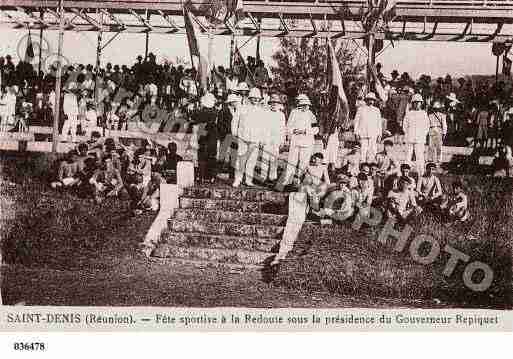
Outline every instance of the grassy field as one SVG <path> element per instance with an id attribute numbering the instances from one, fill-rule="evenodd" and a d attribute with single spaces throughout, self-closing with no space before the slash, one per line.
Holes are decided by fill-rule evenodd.
<path id="1" fill-rule="evenodd" d="M 391 248 L 376 241 L 379 228 L 366 228 L 356 231 L 347 226 L 322 227 L 307 225 L 295 247 L 272 282 L 264 282 L 258 273 L 228 273 L 220 270 L 192 268 L 148 259 L 140 255 L 137 249 L 153 219 L 152 214 L 130 217 L 127 202 L 113 200 L 100 206 L 67 193 L 57 193 L 48 188 L 46 175 L 34 162 L 3 156 L 3 176 L 16 184 L 12 187 L 4 182 L 0 187 L 0 199 L 14 204 L 13 217 L 4 221 L 2 227 L 2 243 L 7 265 L 4 269 L 4 301 L 9 304 L 24 302 L 29 305 L 128 305 L 291 307 L 484 307 L 503 308 L 511 306 L 512 279 L 511 246 L 513 225 L 511 216 L 513 204 L 510 182 L 466 176 L 471 192 L 472 217 L 468 223 L 445 227 L 434 217 L 425 214 L 414 227 L 413 234 L 430 233 L 443 245 L 447 243 L 470 256 L 472 260 L 480 260 L 492 266 L 495 277 L 491 290 L 479 295 L 464 288 L 459 267 L 449 279 L 442 274 L 447 258 L 443 256 L 432 265 L 424 266 L 413 262 L 407 250 L 396 254 Z"/>

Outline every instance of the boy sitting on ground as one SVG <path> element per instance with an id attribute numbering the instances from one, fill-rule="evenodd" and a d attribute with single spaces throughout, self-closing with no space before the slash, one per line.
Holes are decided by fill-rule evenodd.
<path id="1" fill-rule="evenodd" d="M 377 168 L 378 187 L 377 185 L 375 189 L 383 190 L 384 184 L 386 178 L 391 176 L 397 174 L 399 168 L 397 162 L 391 153 L 393 146 L 393 142 L 390 140 L 384 140 L 384 150 L 376 154 L 375 161 Z"/>
<path id="2" fill-rule="evenodd" d="M 426 166 L 426 170 L 423 176 L 419 180 L 417 186 L 417 200 L 420 205 L 424 207 L 436 208 L 440 206 L 442 199 L 442 188 L 441 183 L 438 177 L 434 175 L 434 171 L 436 168 L 436 164 L 432 163 L 428 163 Z"/>
<path id="3" fill-rule="evenodd" d="M 399 221 L 399 223 L 405 223 L 417 214 L 422 212 L 422 208 L 417 205 L 413 191 L 410 190 L 411 184 L 411 178 L 404 176 L 399 178 L 398 183 L 398 188 L 391 190 L 387 197 L 388 201 L 387 210 L 387 214 L 388 218 L 393 218 Z"/>
<path id="4" fill-rule="evenodd" d="M 71 152 L 66 155 L 65 160 L 60 163 L 57 178 L 57 180 L 51 183 L 51 187 L 54 189 L 65 187 L 63 188 L 69 188 L 77 186 L 79 184 L 80 180 L 78 176 L 79 170 L 79 166 L 77 160 L 77 156 Z"/>
<path id="5" fill-rule="evenodd" d="M 319 211 L 320 203 L 321 199 L 326 195 L 330 182 L 327 165 L 322 164 L 323 157 L 323 153 L 315 153 L 311 159 L 311 163 L 306 169 L 302 185 L 301 186 L 300 191 L 306 193 L 312 211 Z"/>
<path id="6" fill-rule="evenodd" d="M 103 158 L 100 169 L 91 177 L 90 182 L 94 187 L 94 195 L 96 203 L 102 203 L 106 197 L 116 197 L 120 195 L 124 185 L 120 172 L 113 165 L 111 156 L 108 155 Z"/>
<path id="7" fill-rule="evenodd" d="M 355 211 L 354 194 L 349 188 L 349 182 L 350 180 L 348 176 L 341 174 L 337 176 L 337 182 L 333 191 L 328 194 L 324 201 L 324 207 L 318 212 L 313 213 L 321 218 L 330 218 L 338 222 L 342 222 L 352 217 Z"/>
<path id="8" fill-rule="evenodd" d="M 373 184 L 368 180 L 370 179 L 366 174 L 362 172 L 357 176 L 358 183 L 358 187 L 353 190 L 355 203 L 355 206 L 357 210 L 357 216 L 362 216 L 366 217 L 370 216 L 370 210 L 372 205 L 373 199 L 374 189 Z"/>
<path id="9" fill-rule="evenodd" d="M 455 221 L 463 222 L 467 220 L 469 216 L 468 207 L 468 197 L 464 190 L 464 186 L 462 182 L 458 180 L 453 183 L 453 193 L 449 195 L 447 199 L 442 203 L 441 207 L 445 212 L 449 223 Z"/>
<path id="10" fill-rule="evenodd" d="M 357 183 L 356 177 L 360 171 L 361 156 L 360 151 L 361 147 L 359 143 L 355 143 L 351 151 L 343 158 L 342 163 L 342 168 L 343 172 L 349 176 L 352 182 L 350 183 L 349 187 L 356 187 Z"/>
<path id="11" fill-rule="evenodd" d="M 160 206 L 160 186 L 162 183 L 166 183 L 163 177 L 158 173 L 152 173 L 151 178 L 147 185 L 143 185 L 143 178 L 142 174 L 136 174 L 134 182 L 128 188 L 128 192 L 131 199 L 131 203 L 130 207 L 135 215 L 141 214 L 145 210 L 158 211 Z"/>

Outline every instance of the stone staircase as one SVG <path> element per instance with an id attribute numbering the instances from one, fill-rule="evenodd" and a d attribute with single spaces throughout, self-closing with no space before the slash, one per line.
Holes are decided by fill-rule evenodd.
<path id="1" fill-rule="evenodd" d="M 270 251 L 280 242 L 287 221 L 288 207 L 288 194 L 275 192 L 266 189 L 242 188 L 214 185 L 216 186 L 196 186 L 185 188 L 179 199 L 179 206 L 168 222 L 168 229 L 162 233 L 161 238 L 151 256 L 203 266 L 224 266 L 232 268 L 260 269 L 264 261 L 274 254 Z"/>

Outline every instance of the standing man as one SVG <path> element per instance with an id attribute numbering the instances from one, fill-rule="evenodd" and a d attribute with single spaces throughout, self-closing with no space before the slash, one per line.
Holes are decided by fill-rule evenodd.
<path id="1" fill-rule="evenodd" d="M 369 92 L 365 98 L 365 105 L 358 108 L 354 122 L 354 132 L 357 140 L 359 140 L 361 144 L 361 162 L 370 162 L 374 159 L 377 152 L 377 142 L 381 141 L 382 129 L 382 117 L 379 109 L 375 106 L 377 101 L 375 94 L 373 92 Z"/>
<path id="2" fill-rule="evenodd" d="M 280 146 L 285 142 L 286 132 L 286 120 L 283 111 L 283 102 L 278 94 L 273 94 L 269 100 L 269 109 L 265 111 L 265 125 L 263 126 L 265 130 L 264 134 L 265 136 L 262 158 L 262 164 L 264 168 L 261 169 L 261 174 L 263 179 L 267 179 L 271 182 L 275 182 L 278 177 L 277 171 L 278 167 L 279 153 Z"/>
<path id="3" fill-rule="evenodd" d="M 261 100 L 261 95 L 260 90 L 256 88 L 252 88 L 249 92 L 248 96 L 249 104 L 243 105 L 236 121 L 232 120 L 232 133 L 238 140 L 238 155 L 235 173 L 235 179 L 232 186 L 236 188 L 242 183 L 245 175 L 245 184 L 250 187 L 253 186 L 254 170 L 258 158 L 259 146 L 262 131 L 265 131 L 261 124 L 264 114 L 262 109 L 259 104 Z"/>
<path id="4" fill-rule="evenodd" d="M 66 117 L 66 119 L 62 128 L 62 135 L 67 136 L 71 130 L 71 141 L 74 142 L 76 136 L 78 121 L 78 101 L 76 95 L 73 93 L 74 83 L 70 83 L 70 86 L 64 90 L 65 92 L 63 99 L 63 111 Z M 56 111 L 60 111 L 57 108 Z"/>
<path id="5" fill-rule="evenodd" d="M 442 162 L 442 150 L 443 142 L 447 133 L 447 129 L 446 114 L 442 112 L 443 105 L 438 101 L 434 101 L 432 111 L 429 115 L 428 149 L 430 156 L 431 160 L 439 167 Z"/>
<path id="6" fill-rule="evenodd" d="M 404 120 L 403 127 L 405 135 L 405 139 L 407 144 L 407 151 L 406 162 L 410 162 L 414 151 L 415 152 L 417 172 L 419 177 L 423 175 L 425 166 L 425 161 L 424 157 L 426 138 L 430 128 L 430 121 L 426 112 L 426 111 L 421 108 L 423 101 L 421 94 L 415 94 L 412 98 L 411 109 L 406 114 Z"/>
<path id="7" fill-rule="evenodd" d="M 314 137 L 319 131 L 317 120 L 315 116 L 310 109 L 311 103 L 308 97 L 304 94 L 301 94 L 296 97 L 297 103 L 297 107 L 291 111 L 287 125 L 287 132 L 290 139 L 290 145 L 287 163 L 287 168 L 285 174 L 283 185 L 287 185 L 292 182 L 298 166 L 300 171 L 300 177 L 307 168 L 309 164 L 314 144 Z M 300 178 L 297 181 L 299 185 Z"/>

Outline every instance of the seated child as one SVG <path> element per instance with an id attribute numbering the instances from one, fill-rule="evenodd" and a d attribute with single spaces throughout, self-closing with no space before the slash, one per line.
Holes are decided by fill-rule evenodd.
<path id="1" fill-rule="evenodd" d="M 79 165 L 77 161 L 77 156 L 71 152 L 66 155 L 65 160 L 60 163 L 57 180 L 51 183 L 51 187 L 55 189 L 63 187 L 69 188 L 78 185 L 80 181 L 78 174 L 79 174 Z"/>
<path id="2" fill-rule="evenodd" d="M 360 151 L 360 143 L 355 143 L 350 153 L 347 154 L 343 159 L 341 164 L 343 172 L 347 174 L 352 180 L 349 186 L 352 187 L 356 187 L 357 183 L 356 177 L 360 171 L 361 156 Z"/>
<path id="3" fill-rule="evenodd" d="M 141 214 L 143 210 L 158 211 L 160 206 L 160 185 L 165 182 L 164 178 L 158 173 L 152 173 L 150 180 L 147 185 L 143 185 L 143 178 L 142 174 L 136 174 L 134 182 L 128 187 L 128 191 L 131 201 L 131 208 L 134 214 Z"/>
<path id="4" fill-rule="evenodd" d="M 313 212 L 321 218 L 327 217 L 339 222 L 342 222 L 352 217 L 355 211 L 354 194 L 349 188 L 349 182 L 350 180 L 348 176 L 342 174 L 337 177 L 335 189 L 328 194 L 324 201 L 324 207 L 318 212 Z"/>
<path id="5" fill-rule="evenodd" d="M 442 199 L 442 187 L 440 181 L 438 177 L 434 175 L 434 171 L 436 168 L 436 164 L 432 163 L 428 163 L 426 166 L 426 170 L 423 176 L 419 180 L 416 191 L 417 191 L 417 200 L 420 205 L 423 206 L 439 207 L 441 203 Z"/>
<path id="6" fill-rule="evenodd" d="M 400 173 L 391 175 L 385 179 L 385 190 L 387 194 L 392 190 L 398 190 L 398 182 L 401 177 L 406 177 L 410 180 L 408 188 L 413 191 L 416 189 L 416 182 L 414 178 L 410 175 L 411 166 L 406 163 L 400 165 Z"/>
<path id="7" fill-rule="evenodd" d="M 505 177 L 503 176 L 510 177 L 513 173 L 513 157 L 512 150 L 510 146 L 506 145 L 507 146 L 502 146 L 498 149 L 496 153 L 492 164 L 493 172 L 493 177 Z"/>
<path id="8" fill-rule="evenodd" d="M 467 220 L 469 216 L 468 207 L 468 198 L 464 191 L 464 186 L 462 182 L 458 180 L 453 183 L 453 193 L 449 195 L 447 199 L 442 203 L 441 207 L 445 212 L 448 217 L 448 222 L 457 221 L 463 222 Z"/>
<path id="9" fill-rule="evenodd" d="M 311 159 L 311 164 L 307 167 L 300 190 L 301 191 L 307 194 L 310 206 L 313 211 L 319 211 L 320 201 L 326 195 L 330 181 L 327 166 L 322 163 L 323 157 L 323 153 L 315 153 Z"/>
<path id="10" fill-rule="evenodd" d="M 355 202 L 355 206 L 359 215 L 368 217 L 370 215 L 370 211 L 372 204 L 373 199 L 374 189 L 373 185 L 369 178 L 366 174 L 362 172 L 357 176 L 358 184 L 357 188 L 353 189 L 353 193 Z"/>
<path id="11" fill-rule="evenodd" d="M 417 205 L 413 191 L 410 190 L 411 184 L 411 178 L 403 176 L 399 178 L 397 188 L 390 191 L 387 197 L 388 201 L 387 210 L 387 217 L 397 219 L 401 224 L 407 221 L 416 214 L 422 212 L 422 208 Z"/>
<path id="12" fill-rule="evenodd" d="M 114 167 L 111 156 L 109 154 L 103 158 L 100 169 L 91 177 L 90 182 L 94 187 L 95 202 L 100 203 L 107 197 L 117 197 L 121 192 L 124 186 L 124 184 L 119 170 Z"/>

